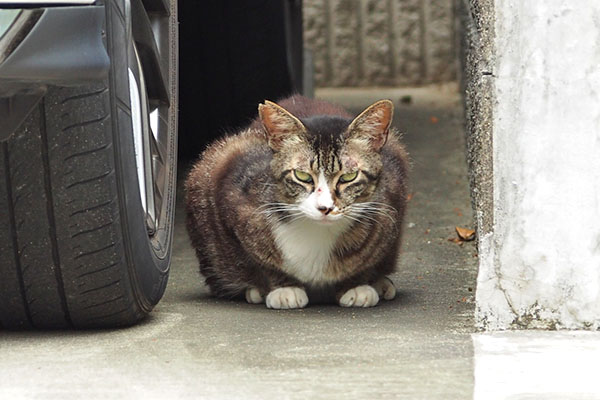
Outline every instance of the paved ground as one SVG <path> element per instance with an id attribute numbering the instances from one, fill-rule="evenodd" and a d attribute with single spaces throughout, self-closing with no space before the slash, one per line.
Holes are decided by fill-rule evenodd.
<path id="1" fill-rule="evenodd" d="M 456 89 L 446 87 L 400 91 L 322 91 L 321 96 L 343 102 L 356 111 L 381 97 L 390 97 L 398 104 L 395 124 L 403 131 L 413 160 L 412 195 L 406 220 L 402 259 L 397 273 L 393 278 L 399 288 L 398 298 L 372 309 L 343 309 L 333 305 L 311 305 L 303 310 L 273 311 L 259 305 L 222 301 L 211 298 L 201 282 L 192 250 L 189 246 L 183 223 L 183 214 L 178 212 L 172 271 L 166 295 L 147 321 L 133 328 L 100 332 L 0 333 L 0 398 L 79 399 L 139 398 L 150 399 L 280 399 L 394 398 L 417 399 L 468 399 L 473 397 L 473 300 L 477 260 L 474 242 L 459 245 L 447 240 L 455 237 L 454 226 L 472 227 L 466 172 L 461 107 Z M 400 98 L 411 95 L 411 104 L 400 104 Z"/>

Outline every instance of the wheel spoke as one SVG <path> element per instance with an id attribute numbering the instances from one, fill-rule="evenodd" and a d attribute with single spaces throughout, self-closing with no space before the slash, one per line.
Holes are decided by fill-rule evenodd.
<path id="1" fill-rule="evenodd" d="M 163 200 L 166 196 L 172 174 L 171 170 L 173 154 L 170 149 L 173 142 L 169 116 L 171 104 L 169 96 L 169 71 L 171 60 L 169 13 L 169 2 L 165 0 L 131 0 L 131 22 L 134 47 L 138 61 L 136 73 L 143 85 L 140 95 L 142 102 L 143 147 L 144 160 L 142 164 L 146 185 L 146 210 L 149 236 L 160 237 L 157 233 L 164 227 L 163 215 L 165 211 Z M 154 245 L 161 247 L 160 241 L 155 241 Z"/>
<path id="2" fill-rule="evenodd" d="M 165 164 L 166 148 L 162 148 L 160 141 L 157 140 L 154 134 L 150 134 L 151 157 L 154 187 L 154 201 L 157 218 L 160 218 L 160 214 L 162 206 L 162 200 L 164 192 L 164 188 L 166 181 L 166 166 Z"/>
<path id="3" fill-rule="evenodd" d="M 158 108 L 151 113 L 150 118 L 150 125 L 152 133 L 152 137 L 151 140 L 153 140 L 156 147 L 156 151 L 162 160 L 166 159 L 167 150 L 168 142 L 168 123 L 162 114 L 168 110 Z"/>
<path id="4" fill-rule="evenodd" d="M 150 100 L 157 100 L 169 105 L 170 101 L 167 86 L 168 81 L 165 75 L 165 69 L 161 61 L 161 56 L 155 40 L 150 19 L 140 0 L 132 0 L 132 32 L 141 61 L 143 72 L 146 78 L 148 94 Z"/>

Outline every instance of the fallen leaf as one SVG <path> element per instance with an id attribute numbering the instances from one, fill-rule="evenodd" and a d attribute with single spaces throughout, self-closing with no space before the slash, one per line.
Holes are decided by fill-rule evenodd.
<path id="1" fill-rule="evenodd" d="M 455 243 L 461 246 L 464 244 L 464 240 L 459 239 L 461 238 L 454 237 L 453 238 L 449 238 L 448 241 Z"/>
<path id="2" fill-rule="evenodd" d="M 430 118 L 430 122 L 433 124 L 435 124 L 439 122 L 439 119 L 435 116 L 431 116 Z"/>
<path id="3" fill-rule="evenodd" d="M 407 196 L 407 202 L 410 202 L 412 199 L 414 195 L 414 193 L 409 193 Z"/>
<path id="4" fill-rule="evenodd" d="M 470 241 L 474 239 L 475 239 L 475 230 L 473 230 L 456 226 L 455 229 L 458 236 L 461 240 L 466 241 Z"/>

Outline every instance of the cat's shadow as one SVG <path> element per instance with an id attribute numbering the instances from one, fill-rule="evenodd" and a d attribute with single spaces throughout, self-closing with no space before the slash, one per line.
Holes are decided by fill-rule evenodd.
<path id="1" fill-rule="evenodd" d="M 221 309 L 229 309 L 237 311 L 253 311 L 259 309 L 265 309 L 264 304 L 260 305 L 248 304 L 243 298 L 227 299 L 218 298 L 205 291 L 201 291 L 197 293 L 191 293 L 181 297 L 181 300 L 188 303 L 196 303 L 204 307 L 217 307 Z M 410 289 L 397 290 L 395 298 L 391 300 L 385 300 L 381 299 L 379 303 L 376 307 L 379 309 L 384 308 L 386 309 L 400 307 L 406 308 L 421 305 L 423 302 L 421 298 L 420 290 Z M 309 294 L 309 302 L 308 309 L 320 309 L 357 310 L 368 310 L 361 308 L 349 308 L 339 307 L 332 296 L 325 296 L 321 294 L 313 294 Z"/>

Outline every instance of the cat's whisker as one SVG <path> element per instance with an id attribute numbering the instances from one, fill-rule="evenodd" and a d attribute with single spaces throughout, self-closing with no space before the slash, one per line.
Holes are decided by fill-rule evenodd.
<path id="1" fill-rule="evenodd" d="M 271 214 L 279 212 L 288 211 L 297 211 L 297 208 L 273 208 L 275 209 L 270 209 L 261 211 L 258 213 L 265 214 Z"/>
<path id="2" fill-rule="evenodd" d="M 396 220 L 389 212 L 397 213 L 396 209 L 390 206 L 385 207 L 381 206 L 379 207 L 369 204 L 383 204 L 381 203 L 371 202 L 369 203 L 358 203 L 351 206 L 350 207 L 352 211 L 359 213 L 363 215 L 372 214 L 382 216 L 388 218 L 393 224 Z"/>
<path id="3" fill-rule="evenodd" d="M 293 205 L 286 203 L 275 202 L 271 203 L 266 203 L 256 208 L 256 211 L 258 211 L 265 208 L 281 206 L 285 207 L 288 206 L 293 206 Z"/>
<path id="4" fill-rule="evenodd" d="M 264 211 L 261 213 L 267 216 L 270 216 L 283 213 L 287 213 L 291 212 L 294 213 L 298 211 L 297 209 L 280 209 L 276 210 L 270 210 Z"/>
<path id="5" fill-rule="evenodd" d="M 398 214 L 389 210 L 374 208 L 355 208 L 355 210 L 361 212 L 370 214 L 374 214 L 384 216 L 391 219 L 395 222 L 395 218 Z"/>
<path id="6" fill-rule="evenodd" d="M 395 223 L 395 219 L 389 215 L 379 210 L 352 209 L 353 214 L 360 219 L 365 219 L 370 221 L 375 222 L 379 225 L 383 225 L 381 223 L 375 216 L 381 216 L 389 218 L 391 222 Z"/>
<path id="7" fill-rule="evenodd" d="M 302 212 L 300 215 L 298 215 L 289 221 L 289 223 L 292 223 L 298 220 L 305 218 L 305 216 Z"/>
<path id="8" fill-rule="evenodd" d="M 275 221 L 278 222 L 282 222 L 286 220 L 291 218 L 291 220 L 286 222 L 292 222 L 304 217 L 304 213 L 300 212 L 296 212 L 298 213 L 289 214 L 280 218 Z"/>
<path id="9" fill-rule="evenodd" d="M 366 213 L 367 214 L 372 214 L 381 216 L 386 217 L 395 223 L 395 218 L 394 218 L 390 215 L 387 213 L 380 210 L 371 210 Z"/>
<path id="10" fill-rule="evenodd" d="M 343 214 L 343 217 L 347 218 L 355 222 L 360 223 L 361 223 L 361 221 L 360 219 L 349 214 Z"/>
<path id="11" fill-rule="evenodd" d="M 397 210 L 392 206 L 388 204 L 380 202 L 376 202 L 372 201 L 371 202 L 355 203 L 358 205 L 368 205 L 377 206 L 383 208 L 388 208 L 393 210 L 397 212 Z"/>
<path id="12" fill-rule="evenodd" d="M 358 218 L 360 219 L 362 223 L 366 222 L 370 224 L 375 223 L 380 226 L 382 226 L 381 222 L 376 219 L 365 214 L 358 214 Z"/>
<path id="13" fill-rule="evenodd" d="M 380 206 L 389 207 L 393 208 L 390 204 L 382 202 L 374 201 L 362 201 L 364 202 L 358 202 L 353 204 L 356 205 L 376 205 Z"/>
<path id="14" fill-rule="evenodd" d="M 298 208 L 296 205 L 284 203 L 268 203 L 260 206 L 254 211 L 254 214 L 261 214 L 270 217 L 274 214 L 281 212 L 297 212 Z"/>

